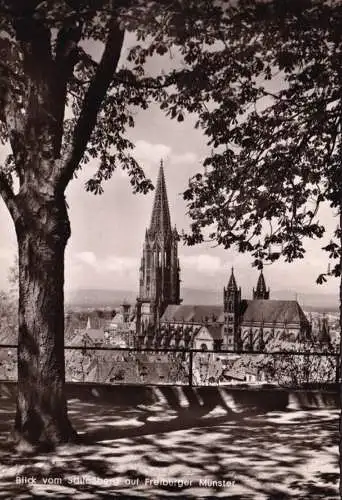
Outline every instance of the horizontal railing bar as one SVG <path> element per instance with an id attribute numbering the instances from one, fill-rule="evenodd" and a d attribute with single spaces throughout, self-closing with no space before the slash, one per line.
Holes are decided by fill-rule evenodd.
<path id="1" fill-rule="evenodd" d="M 264 382 L 258 385 L 245 381 L 235 384 L 228 385 L 228 384 L 193 384 L 193 387 L 208 388 L 216 387 L 227 388 L 234 390 L 243 387 L 248 386 L 253 389 L 257 390 L 261 389 L 289 389 L 293 390 L 303 388 L 307 388 L 307 386 L 336 386 L 338 382 L 326 380 L 328 381 L 312 382 L 304 382 L 301 384 L 288 385 L 269 382 Z M 128 386 L 166 387 L 189 387 L 189 383 L 174 383 L 138 382 L 122 382 L 114 383 L 104 382 L 74 381 L 66 379 L 64 383 L 86 386 L 109 386 L 113 387 L 118 386 Z M 10 383 L 17 384 L 17 379 L 0 379 L 0 383 Z"/>
<path id="2" fill-rule="evenodd" d="M 332 357 L 341 356 L 339 351 L 323 351 L 318 352 L 314 351 L 246 351 L 241 350 L 237 351 L 223 350 L 213 350 L 191 349 L 169 348 L 143 348 L 121 347 L 100 346 L 94 347 L 95 346 L 65 346 L 64 350 L 98 351 L 137 352 L 145 352 L 160 353 L 164 352 L 168 353 L 171 352 L 190 353 L 188 352 L 205 354 L 209 353 L 222 354 L 231 354 L 240 355 L 244 354 L 253 355 L 293 355 L 298 356 L 302 355 L 309 356 L 315 355 Z M 17 349 L 19 345 L 15 344 L 0 344 L 0 349 Z"/>

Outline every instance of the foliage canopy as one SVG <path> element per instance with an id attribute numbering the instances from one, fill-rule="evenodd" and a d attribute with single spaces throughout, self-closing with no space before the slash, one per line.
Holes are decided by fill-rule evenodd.
<path id="1" fill-rule="evenodd" d="M 145 109 L 154 101 L 171 117 L 183 121 L 184 117 L 181 110 L 187 104 L 193 111 L 199 105 L 194 103 L 189 89 L 193 84 L 189 69 L 200 45 L 213 42 L 215 29 L 222 13 L 221 8 L 212 6 L 210 2 L 146 1 L 84 0 L 75 2 L 71 0 L 45 1 L 31 0 L 27 2 L 0 0 L 0 53 L 0 138 L 2 143 L 10 142 L 12 151 L 1 168 L 0 187 L 3 198 L 14 215 L 15 207 L 12 190 L 14 176 L 18 176 L 21 190 L 33 176 L 29 172 L 39 167 L 36 160 L 42 156 L 50 162 L 49 173 L 50 181 L 61 192 L 79 168 L 93 159 L 99 160 L 99 169 L 87 183 L 87 189 L 97 194 L 103 192 L 102 181 L 110 178 L 117 165 L 128 172 L 134 192 L 147 192 L 152 186 L 132 154 L 133 145 L 127 134 L 128 129 L 134 126 L 134 118 L 137 108 Z M 171 46 L 183 62 L 177 70 L 163 71 L 151 77 L 146 70 L 146 65 L 151 56 L 160 57 L 162 68 L 164 55 L 169 53 Z M 130 32 L 134 33 L 136 44 L 125 51 L 125 35 Z M 180 99 L 175 86 L 178 81 L 187 92 Z"/>
<path id="2" fill-rule="evenodd" d="M 325 202 L 340 211 L 342 200 L 342 134 L 341 94 L 342 30 L 342 2 L 324 2 L 316 0 L 253 2 L 248 0 L 240 2 L 240 8 L 227 22 L 223 22 L 224 40 L 209 64 L 204 55 L 200 56 L 197 62 L 207 69 L 208 91 L 206 108 L 200 112 L 198 125 L 203 128 L 213 148 L 212 155 L 205 160 L 206 172 L 195 176 L 184 194 L 193 221 L 190 234 L 185 237 L 190 245 L 200 242 L 207 236 L 227 248 L 235 244 L 241 252 L 251 252 L 258 267 L 284 256 L 286 261 L 304 257 L 305 250 L 303 239 L 308 238 L 321 238 L 326 230 L 319 218 L 319 207 Z M 326 248 L 331 258 L 340 258 L 340 230 L 338 229 Z M 340 269 L 338 263 L 331 272 L 339 276 Z"/>

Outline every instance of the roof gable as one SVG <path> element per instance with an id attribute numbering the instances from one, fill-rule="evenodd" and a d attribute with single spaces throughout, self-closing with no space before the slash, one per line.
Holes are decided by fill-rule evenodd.
<path id="1" fill-rule="evenodd" d="M 220 325 L 208 325 L 200 328 L 198 332 L 195 335 L 195 337 L 200 337 L 202 334 L 206 334 L 209 339 L 209 337 L 214 340 L 221 340 L 222 338 L 222 326 Z"/>

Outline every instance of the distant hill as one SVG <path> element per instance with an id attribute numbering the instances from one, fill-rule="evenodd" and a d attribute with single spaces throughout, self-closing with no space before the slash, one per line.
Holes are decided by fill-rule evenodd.
<path id="1" fill-rule="evenodd" d="M 195 304 L 202 305 L 218 305 L 223 303 L 223 290 L 207 290 L 188 288 L 181 288 L 181 297 L 183 300 L 183 304 L 191 304 L 191 305 Z"/>
<path id="2" fill-rule="evenodd" d="M 130 303 L 135 303 L 137 296 L 137 292 L 126 290 L 91 289 L 77 289 L 75 290 L 70 290 L 65 292 L 65 300 L 67 306 L 83 308 L 110 307 L 117 307 L 122 304 L 124 299 Z"/>
<path id="3" fill-rule="evenodd" d="M 292 290 L 282 290 L 272 291 L 271 289 L 271 299 L 282 300 L 297 300 L 301 306 L 308 310 L 317 310 L 336 311 L 339 307 L 338 296 L 333 294 L 307 293 L 298 293 Z M 213 305 L 222 304 L 223 298 L 223 290 L 201 290 L 188 288 L 182 289 L 183 304 Z"/>
<path id="4" fill-rule="evenodd" d="M 81 308 L 118 307 L 125 300 L 134 305 L 138 294 L 137 291 L 127 290 L 87 289 L 80 289 L 78 290 L 66 291 L 66 302 L 67 306 Z M 337 296 L 332 294 L 297 293 L 291 290 L 280 290 L 276 291 L 271 291 L 271 298 L 281 300 L 297 300 L 304 309 L 309 310 L 317 310 L 336 311 L 339 306 Z M 213 305 L 223 304 L 223 294 L 222 290 L 205 290 L 189 288 L 182 288 L 181 296 L 184 304 Z"/>
<path id="5" fill-rule="evenodd" d="M 291 290 L 282 290 L 278 291 L 271 292 L 271 297 L 275 299 L 284 300 L 297 300 L 302 307 L 307 310 L 321 310 L 334 311 L 339 308 L 339 302 L 337 294 L 303 293 L 297 293 Z"/>
<path id="6" fill-rule="evenodd" d="M 81 308 L 112 307 L 118 307 L 125 300 L 132 304 L 135 303 L 138 293 L 137 291 L 127 290 L 90 289 L 77 289 L 75 290 L 70 290 L 65 292 L 65 299 L 68 306 Z M 184 288 L 182 290 L 182 298 L 184 304 L 214 305 L 222 303 L 222 291 L 205 290 Z"/>

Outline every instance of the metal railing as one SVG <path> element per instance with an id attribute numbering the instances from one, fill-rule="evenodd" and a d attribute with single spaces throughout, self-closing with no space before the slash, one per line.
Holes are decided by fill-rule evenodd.
<path id="1" fill-rule="evenodd" d="M 285 387 L 301 387 L 309 385 L 320 385 L 340 382 L 340 353 L 333 351 L 275 351 L 271 352 L 259 351 L 208 350 L 169 348 L 144 348 L 138 349 L 125 347 L 95 346 L 65 346 L 66 380 L 70 382 L 93 382 L 105 384 L 121 384 L 203 386 L 239 385 L 250 384 L 254 385 L 269 384 Z M 0 346 L 0 380 L 16 380 L 16 345 L 4 344 Z"/>

